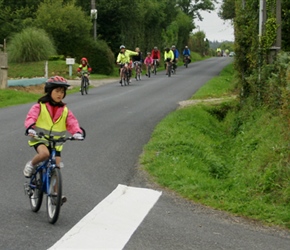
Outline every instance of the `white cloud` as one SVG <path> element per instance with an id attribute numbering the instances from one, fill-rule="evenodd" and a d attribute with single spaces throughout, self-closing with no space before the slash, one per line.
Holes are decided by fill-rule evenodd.
<path id="1" fill-rule="evenodd" d="M 216 11 L 213 11 L 210 13 L 202 11 L 201 16 L 203 17 L 203 21 L 201 21 L 195 20 L 195 25 L 200 28 L 193 30 L 193 34 L 194 33 L 200 30 L 204 32 L 206 36 L 207 39 L 211 41 L 234 41 L 234 30 L 232 25 L 230 21 L 225 21 L 219 18 L 217 14 L 217 12 L 219 8 L 217 6 Z"/>

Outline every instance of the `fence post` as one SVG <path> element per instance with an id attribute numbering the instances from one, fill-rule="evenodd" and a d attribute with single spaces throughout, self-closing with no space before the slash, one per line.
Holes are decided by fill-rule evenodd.
<path id="1" fill-rule="evenodd" d="M 5 51 L 5 42 L 4 40 L 4 45 L 0 44 L 0 88 L 3 89 L 7 88 L 8 86 L 7 80 L 8 76 L 8 62 L 7 53 Z M 3 52 L 2 50 L 3 48 Z"/>

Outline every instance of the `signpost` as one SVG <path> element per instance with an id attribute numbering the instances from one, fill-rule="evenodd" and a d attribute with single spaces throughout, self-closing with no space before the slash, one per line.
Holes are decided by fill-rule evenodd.
<path id="1" fill-rule="evenodd" d="M 73 58 L 66 58 L 66 64 L 69 65 L 69 75 L 71 78 L 72 74 L 72 65 L 76 64 L 75 63 L 75 59 Z"/>

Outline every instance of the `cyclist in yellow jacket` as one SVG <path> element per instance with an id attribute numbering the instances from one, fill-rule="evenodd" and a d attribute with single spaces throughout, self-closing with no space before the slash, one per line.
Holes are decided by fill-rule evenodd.
<path id="1" fill-rule="evenodd" d="M 130 63 L 130 57 L 138 55 L 138 52 L 136 52 L 126 49 L 127 48 L 123 45 L 120 46 L 120 51 L 117 57 L 116 63 L 121 65 L 120 66 L 120 84 L 122 84 L 122 70 L 121 70 L 124 66 L 125 67 L 129 70 L 130 77 L 132 75 L 132 71 Z"/>
<path id="2" fill-rule="evenodd" d="M 38 102 L 32 106 L 27 115 L 24 123 L 26 128 L 28 128 L 32 125 L 35 124 L 33 128 L 29 129 L 28 133 L 31 137 L 28 144 L 35 149 L 37 153 L 25 166 L 23 172 L 25 177 L 29 178 L 36 168 L 39 163 L 49 158 L 50 153 L 47 142 L 36 140 L 34 137 L 37 133 L 42 132 L 46 135 L 52 134 L 59 137 L 64 137 L 66 132 L 67 131 L 71 133 L 76 140 L 83 140 L 82 131 L 76 118 L 63 101 L 63 99 L 66 95 L 66 91 L 69 86 L 67 80 L 60 76 L 53 76 L 46 81 L 44 90 L 46 94 L 38 100 Z M 62 144 L 58 144 L 56 148 L 56 165 L 60 167 L 61 157 L 61 153 L 63 146 Z"/>
<path id="3" fill-rule="evenodd" d="M 166 47 L 164 53 L 164 61 L 166 64 L 166 76 L 168 73 L 167 74 L 168 64 L 173 62 L 174 58 L 174 54 L 172 50 L 170 48 Z"/>

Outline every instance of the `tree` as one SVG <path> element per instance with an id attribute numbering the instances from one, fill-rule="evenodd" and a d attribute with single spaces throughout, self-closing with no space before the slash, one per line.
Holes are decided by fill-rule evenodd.
<path id="1" fill-rule="evenodd" d="M 189 36 L 191 32 L 194 28 L 195 27 L 192 21 L 192 19 L 183 12 L 179 11 L 179 12 L 176 18 L 178 25 L 179 28 L 178 33 L 178 41 L 176 41 L 176 45 L 180 48 L 182 47 L 183 48 L 188 42 Z"/>
<path id="2" fill-rule="evenodd" d="M 92 25 L 90 18 L 90 16 L 86 16 L 80 7 L 75 6 L 73 2 L 65 4 L 63 0 L 44 0 L 44 2 L 40 4 L 38 9 L 36 13 L 36 17 L 34 25 L 41 28 L 45 29 L 48 34 L 52 37 L 55 43 L 58 53 L 67 56 L 71 56 L 75 54 L 75 52 L 80 50 L 90 39 L 90 32 Z"/>
<path id="3" fill-rule="evenodd" d="M 235 17 L 235 0 L 223 0 L 223 2 L 219 11 L 218 14 L 219 17 L 224 20 L 233 20 Z"/>
<path id="4" fill-rule="evenodd" d="M 209 47 L 208 41 L 205 38 L 205 34 L 203 31 L 199 31 L 191 35 L 189 41 L 189 47 L 193 49 L 191 50 L 198 53 L 202 56 L 204 56 L 205 53 L 206 55 Z"/>
<path id="5" fill-rule="evenodd" d="M 202 21 L 202 17 L 200 13 L 201 9 L 203 11 L 211 11 L 215 9 L 214 3 L 217 3 L 217 0 L 197 0 L 193 1 L 189 0 L 177 0 L 177 4 L 182 11 L 184 13 L 193 19 L 193 20 L 197 18 Z"/>

